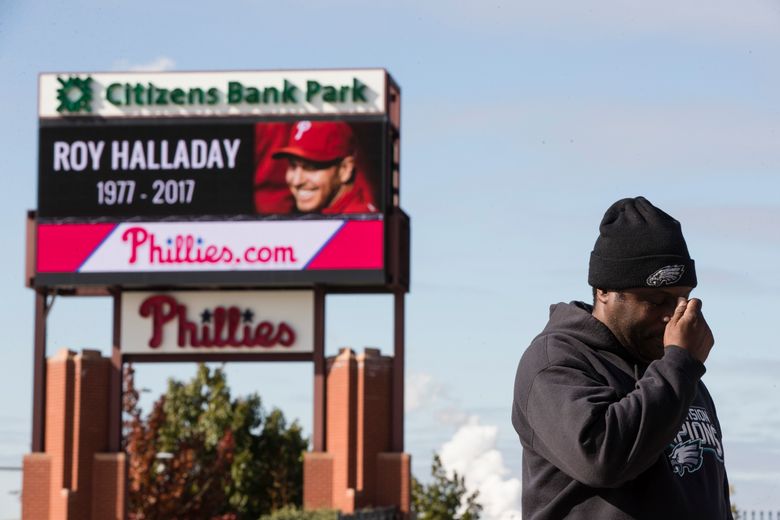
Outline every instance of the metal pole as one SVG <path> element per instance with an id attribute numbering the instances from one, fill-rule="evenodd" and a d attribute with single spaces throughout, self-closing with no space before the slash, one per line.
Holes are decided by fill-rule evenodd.
<path id="1" fill-rule="evenodd" d="M 121 349 L 121 291 L 112 292 L 113 301 L 112 348 L 109 388 L 108 452 L 119 452 L 121 448 L 122 432 L 122 371 L 123 367 Z"/>
<path id="2" fill-rule="evenodd" d="M 392 452 L 404 452 L 404 392 L 405 342 L 405 292 L 403 288 L 399 287 L 394 290 L 394 342 L 393 375 L 392 442 Z"/>
<path id="3" fill-rule="evenodd" d="M 35 292 L 34 331 L 33 389 L 32 445 L 32 452 L 43 452 L 45 448 L 45 422 L 46 380 L 46 328 L 47 314 L 46 293 L 39 290 Z"/>
<path id="4" fill-rule="evenodd" d="M 312 451 L 317 452 L 325 452 L 327 447 L 325 439 L 327 426 L 326 421 L 326 373 L 324 348 L 325 338 L 325 290 L 321 287 L 316 287 L 314 293 L 314 387 L 313 391 L 314 407 L 313 430 L 313 442 Z"/>

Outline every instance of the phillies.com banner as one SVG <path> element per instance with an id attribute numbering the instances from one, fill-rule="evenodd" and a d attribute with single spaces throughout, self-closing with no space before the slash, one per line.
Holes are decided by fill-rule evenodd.
<path id="1" fill-rule="evenodd" d="M 249 273 L 261 271 L 291 272 L 380 270 L 384 269 L 384 220 L 262 221 L 78 223 L 40 223 L 37 228 L 37 274 L 154 273 L 190 272 L 195 273 Z"/>

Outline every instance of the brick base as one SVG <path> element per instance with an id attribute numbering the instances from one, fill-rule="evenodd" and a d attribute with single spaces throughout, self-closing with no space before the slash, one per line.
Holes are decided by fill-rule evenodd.
<path id="1" fill-rule="evenodd" d="M 125 453 L 99 453 L 95 455 L 93 467 L 92 498 L 92 507 L 91 511 L 93 520 L 123 520 L 124 516 L 125 492 Z"/>
<path id="2" fill-rule="evenodd" d="M 122 520 L 124 516 L 125 459 L 123 453 L 99 453 L 108 449 L 108 432 L 109 388 L 112 375 L 110 360 L 102 356 L 99 351 L 86 350 L 79 354 L 63 348 L 55 355 L 48 358 L 46 367 L 45 452 L 25 455 L 23 463 L 22 501 L 22 520 Z"/>
<path id="3" fill-rule="evenodd" d="M 333 455 L 328 453 L 316 452 L 306 452 L 304 456 L 303 479 L 303 507 L 308 510 L 324 508 L 331 508 L 333 503 Z"/>
<path id="4" fill-rule="evenodd" d="M 393 359 L 382 355 L 378 349 L 367 348 L 363 354 L 357 355 L 350 349 L 344 348 L 337 356 L 328 358 L 326 364 L 325 444 L 327 451 L 323 453 L 307 453 L 304 457 L 304 509 L 329 508 L 351 513 L 358 509 L 380 507 L 397 507 L 406 517 L 410 510 L 411 489 L 410 456 L 404 453 L 388 452 L 391 448 L 393 383 Z"/>
<path id="5" fill-rule="evenodd" d="M 376 454 L 376 484 L 374 497 L 369 497 L 353 488 L 343 489 L 334 489 L 334 455 L 330 453 L 316 452 L 306 452 L 304 456 L 303 508 L 307 510 L 322 509 L 338 509 L 345 513 L 352 513 L 358 508 L 396 506 L 403 514 L 409 514 L 411 507 L 411 456 L 406 453 L 389 452 Z"/>
<path id="6" fill-rule="evenodd" d="M 50 512 L 50 500 L 52 457 L 44 453 L 26 454 L 23 459 L 23 479 L 21 500 L 22 504 L 22 519 L 48 519 Z"/>
<path id="7" fill-rule="evenodd" d="M 410 510 L 411 484 L 411 456 L 406 453 L 378 453 L 377 458 L 377 481 L 376 506 L 396 506 L 403 512 L 407 514 Z"/>

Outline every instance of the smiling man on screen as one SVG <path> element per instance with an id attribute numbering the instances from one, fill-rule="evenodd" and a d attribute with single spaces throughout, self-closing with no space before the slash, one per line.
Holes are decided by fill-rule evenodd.
<path id="1" fill-rule="evenodd" d="M 342 121 L 313 121 L 303 120 L 296 123 L 291 130 L 288 145 L 273 152 L 273 159 L 287 159 L 286 181 L 295 201 L 297 212 L 304 213 L 340 214 L 351 213 L 373 213 L 377 211 L 368 189 L 356 169 L 356 155 L 354 138 L 352 130 L 348 124 Z"/>

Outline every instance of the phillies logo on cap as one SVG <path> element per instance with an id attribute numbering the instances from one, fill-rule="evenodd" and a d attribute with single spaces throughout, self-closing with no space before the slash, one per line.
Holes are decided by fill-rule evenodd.
<path id="1" fill-rule="evenodd" d="M 312 125 L 310 121 L 301 121 L 296 124 L 295 129 L 296 127 L 296 132 L 294 138 L 295 141 L 299 141 L 302 137 L 304 133 L 311 129 Z"/>
<path id="2" fill-rule="evenodd" d="M 329 163 L 354 154 L 354 136 L 350 125 L 342 121 L 316 121 L 302 120 L 293 125 L 286 146 L 275 150 L 271 157 L 277 159 L 295 157 L 318 163 Z"/>

